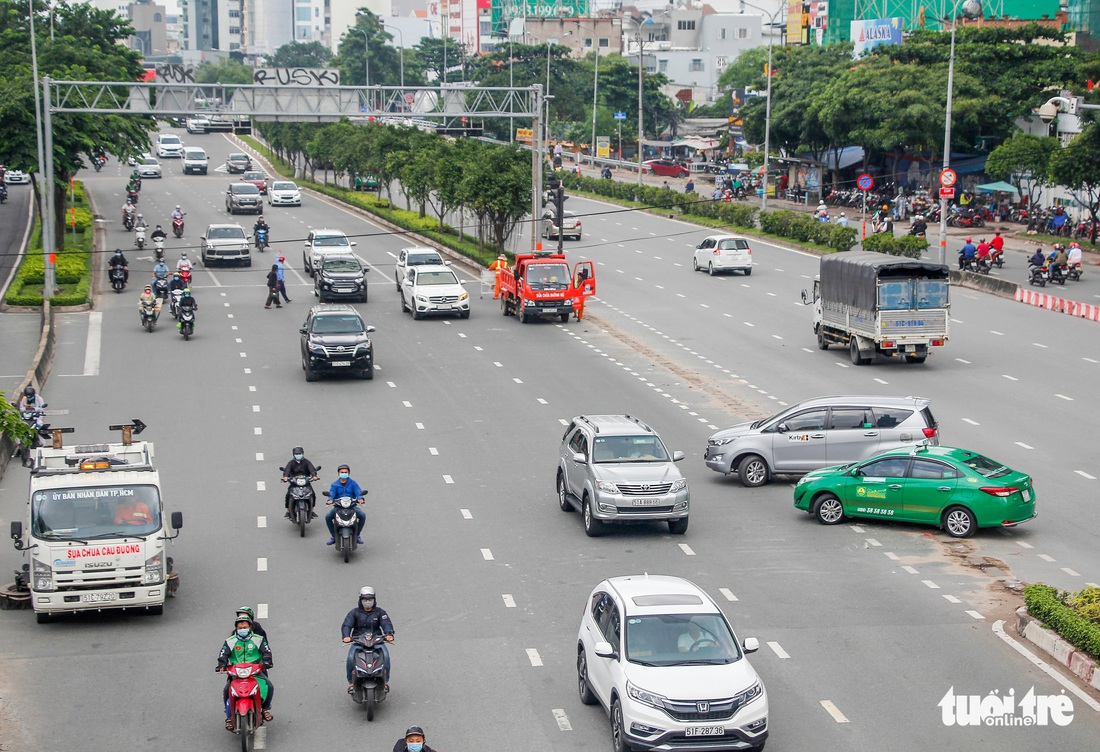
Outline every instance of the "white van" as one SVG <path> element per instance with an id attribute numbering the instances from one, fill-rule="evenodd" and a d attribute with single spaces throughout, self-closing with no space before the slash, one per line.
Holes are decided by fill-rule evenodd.
<path id="1" fill-rule="evenodd" d="M 184 174 L 189 174 L 193 173 L 206 175 L 208 171 L 208 158 L 206 153 L 203 149 L 194 147 L 188 147 L 184 149 L 183 160 L 183 170 Z"/>
<path id="2" fill-rule="evenodd" d="M 163 158 L 179 158 L 183 156 L 183 146 L 182 142 L 178 136 L 173 134 L 162 134 L 158 136 L 156 147 L 157 156 Z"/>

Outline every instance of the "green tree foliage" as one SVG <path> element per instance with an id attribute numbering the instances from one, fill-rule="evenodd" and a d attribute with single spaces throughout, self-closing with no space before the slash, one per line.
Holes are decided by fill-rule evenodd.
<path id="1" fill-rule="evenodd" d="M 39 74 L 56 80 L 137 81 L 143 73 L 139 54 L 116 43 L 129 37 L 133 30 L 110 11 L 101 11 L 86 3 L 53 5 L 53 37 L 46 3 L 35 0 L 34 7 Z M 0 163 L 32 173 L 37 172 L 37 156 L 34 97 L 27 2 L 0 0 Z M 55 247 L 62 248 L 69 180 L 81 169 L 89 165 L 92 151 L 100 147 L 122 158 L 149 148 L 148 132 L 156 126 L 150 117 L 89 114 L 54 114 L 53 119 L 54 155 Z"/>
<path id="2" fill-rule="evenodd" d="M 194 75 L 196 83 L 240 84 L 244 85 L 253 84 L 253 68 L 235 60 L 228 59 L 224 60 L 204 62 L 195 68 Z"/>
<path id="3" fill-rule="evenodd" d="M 32 429 L 22 420 L 20 412 L 10 403 L 1 390 L 0 393 L 0 436 L 7 436 L 16 444 L 29 442 L 32 437 Z"/>
<path id="4" fill-rule="evenodd" d="M 467 53 L 464 46 L 452 39 L 423 38 L 413 46 L 416 55 L 406 57 L 406 80 L 409 81 L 410 59 L 423 82 L 457 82 L 474 80 L 475 63 Z M 446 67 L 446 76 L 443 75 Z"/>
<path id="5" fill-rule="evenodd" d="M 1090 123 L 1066 148 L 1053 151 L 1050 158 L 1050 180 L 1055 184 L 1065 186 L 1078 203 L 1087 208 L 1094 223 L 1100 221 L 1100 140 L 1100 125 Z"/>
<path id="6" fill-rule="evenodd" d="M 985 171 L 992 179 L 1007 181 L 1014 185 L 1022 198 L 1027 197 L 1029 207 L 1034 205 L 1044 187 L 1050 185 L 1050 164 L 1052 155 L 1061 148 L 1057 139 L 1051 137 L 1037 136 L 1022 132 L 1017 132 L 990 153 L 987 159 Z"/>
<path id="7" fill-rule="evenodd" d="M 278 48 L 272 56 L 267 59 L 266 63 L 268 67 L 292 67 L 321 68 L 326 67 L 332 55 L 331 51 L 324 45 L 316 41 L 306 43 L 293 41 Z"/>
<path id="8" fill-rule="evenodd" d="M 366 60 L 369 59 L 370 86 L 400 86 L 400 58 L 398 49 L 388 44 L 393 38 L 386 31 L 378 16 L 364 9 L 356 15 L 356 25 L 347 30 L 339 45 L 337 54 L 330 62 L 340 70 L 343 85 L 358 86 L 366 85 Z M 410 84 L 408 77 L 405 84 Z"/>

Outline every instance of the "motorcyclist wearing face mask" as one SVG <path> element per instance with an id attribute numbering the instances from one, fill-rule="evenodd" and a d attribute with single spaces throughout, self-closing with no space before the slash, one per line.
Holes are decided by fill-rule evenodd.
<path id="1" fill-rule="evenodd" d="M 366 513 L 358 507 L 364 503 L 364 492 L 356 481 L 350 478 L 350 469 L 348 465 L 344 464 L 338 467 L 338 479 L 330 485 L 329 496 L 332 500 L 349 496 L 356 499 L 358 503 L 353 509 L 358 519 L 357 536 L 357 542 L 360 546 L 364 544 L 361 534 L 366 522 Z M 336 506 L 326 514 L 326 524 L 331 536 L 325 545 L 335 545 L 335 524 Z"/>
<path id="2" fill-rule="evenodd" d="M 393 642 L 394 629 L 388 613 L 376 604 L 376 595 L 373 587 L 366 586 L 360 589 L 358 605 L 346 615 L 341 627 L 342 639 L 344 643 L 353 643 L 354 639 L 366 635 L 383 634 L 386 642 Z M 354 686 L 352 676 L 356 651 L 360 649 L 357 645 L 351 644 L 346 661 L 346 676 L 349 684 L 348 693 L 352 693 Z M 390 658 L 388 647 L 383 644 L 382 649 L 384 660 L 386 690 L 389 691 L 388 682 L 390 674 Z"/>
<path id="3" fill-rule="evenodd" d="M 246 613 L 239 613 L 236 618 L 234 631 L 225 641 L 218 655 L 216 671 L 225 673 L 229 666 L 244 663 L 262 664 L 264 671 L 255 677 L 260 688 L 263 720 L 268 723 L 274 719 L 270 710 L 274 689 L 266 673 L 273 667 L 272 654 L 266 638 L 254 632 L 252 618 Z M 222 692 L 226 711 L 226 729 L 232 732 L 235 728 L 235 718 L 231 712 L 229 701 L 229 681 Z"/>
<path id="4" fill-rule="evenodd" d="M 304 455 L 304 449 L 300 446 L 295 446 L 292 451 L 292 460 L 284 466 L 282 482 L 289 482 L 291 477 L 302 475 L 309 476 L 311 481 L 319 480 L 317 468 Z M 289 517 L 290 487 L 288 486 L 284 501 L 285 517 Z M 315 511 L 316 497 L 315 493 L 311 510 L 312 519 L 318 517 Z"/>
<path id="5" fill-rule="evenodd" d="M 423 730 L 420 726 L 414 725 L 408 728 L 404 737 L 398 740 L 394 745 L 393 752 L 437 752 L 431 747 L 425 743 L 425 735 Z"/>
<path id="6" fill-rule="evenodd" d="M 252 631 L 256 634 L 262 637 L 267 638 L 266 632 L 260 623 L 255 618 L 255 611 L 249 606 L 241 606 L 236 611 L 236 618 L 239 619 L 246 617 L 252 621 Z"/>

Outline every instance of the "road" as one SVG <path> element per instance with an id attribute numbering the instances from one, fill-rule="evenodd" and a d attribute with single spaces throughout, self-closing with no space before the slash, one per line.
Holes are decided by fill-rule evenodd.
<path id="1" fill-rule="evenodd" d="M 771 695 L 771 750 L 999 750 L 1011 742 L 1031 750 L 1089 749 L 1100 729 L 1096 713 L 1075 697 L 1075 720 L 1068 726 L 966 729 L 944 726 L 938 704 L 946 692 L 1059 694 L 1063 688 L 996 638 L 991 626 L 1010 612 L 987 574 L 961 564 L 955 541 L 923 529 L 873 523 L 826 528 L 792 509 L 788 482 L 751 490 L 709 471 L 700 460 L 706 437 L 715 428 L 826 391 L 924 394 L 932 398 L 946 441 L 972 444 L 1037 475 L 1041 517 L 1011 534 L 984 533 L 966 544 L 1054 582 L 1067 587 L 1097 570 L 1084 510 L 1096 487 L 1072 468 L 1100 475 L 1084 444 L 1085 422 L 1066 419 L 1095 410 L 1084 387 L 1095 366 L 1072 349 L 1097 336 L 1087 325 L 965 291 L 955 297 L 953 341 L 924 366 L 849 367 L 844 353 L 813 351 L 808 310 L 796 304 L 798 291 L 814 275 L 815 259 L 758 245 L 752 278 L 693 275 L 687 251 L 700 230 L 638 213 L 586 218 L 587 240 L 569 244 L 570 255 L 598 260 L 598 299 L 584 323 L 521 325 L 475 294 L 471 319 L 411 321 L 392 287 L 393 260 L 403 242 L 348 211 L 307 197 L 304 207 L 267 210 L 274 246 L 299 270 L 301 243 L 309 227 L 337 227 L 357 237 L 359 254 L 372 267 L 370 304 L 357 306 L 373 326 L 379 371 L 373 381 L 327 380 L 307 385 L 300 369 L 297 331 L 313 298 L 300 271 L 289 272 L 290 306 L 262 311 L 266 255 L 250 269 L 199 269 L 193 286 L 200 305 L 196 337 L 185 343 L 166 318 L 152 335 L 138 329 L 134 289 L 151 268 L 151 259 L 130 253 L 133 285 L 123 296 L 104 295 L 99 358 L 90 357 L 88 314 L 64 314 L 49 400 L 68 409 L 75 441 L 101 440 L 105 426 L 137 416 L 149 425 L 171 508 L 184 511 L 186 525 L 172 550 L 183 584 L 164 616 L 88 615 L 37 626 L 26 612 L 1 612 L 0 667 L 24 748 L 107 750 L 126 742 L 167 751 L 228 748 L 236 741 L 222 729 L 215 656 L 237 605 L 256 604 L 274 647 L 275 719 L 261 741 L 264 748 L 304 749 L 358 742 L 386 750 L 411 722 L 423 725 L 439 750 L 596 750 L 608 744 L 608 723 L 599 709 L 582 706 L 576 696 L 575 649 L 579 613 L 591 588 L 605 576 L 648 571 L 690 577 L 721 603 L 741 638 L 756 636 L 764 646 L 752 659 Z M 600 539 L 585 538 L 577 516 L 557 509 L 552 473 L 564 423 L 583 411 L 640 414 L 688 457 L 680 465 L 692 487 L 692 527 L 682 538 L 655 524 L 622 529 Z M 345 566 L 314 525 L 303 541 L 282 519 L 278 467 L 300 443 L 328 481 L 341 461 L 369 491 L 367 545 Z M 395 625 L 393 692 L 370 725 L 344 693 L 339 623 L 362 585 L 373 584 Z M 140 206 L 147 218 L 164 223 L 176 202 L 186 209 L 189 252 L 206 223 L 223 221 L 224 174 L 180 177 L 178 163 L 167 160 L 164 181 L 145 180 Z M 86 180 L 100 207 L 120 205 L 125 178 L 114 162 Z M 11 520 L 25 504 L 25 471 L 13 467 L 0 490 L 0 517 Z M 1043 395 L 1043 413 L 1023 424 L 1019 405 L 1056 376 L 1069 401 Z M 219 134 L 184 138 L 207 149 L 213 167 L 235 148 Z M 131 241 L 112 223 L 111 246 Z M 169 242 L 173 262 L 182 244 Z"/>

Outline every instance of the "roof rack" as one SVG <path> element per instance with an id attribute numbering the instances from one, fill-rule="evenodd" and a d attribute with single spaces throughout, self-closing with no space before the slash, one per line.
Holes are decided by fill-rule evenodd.
<path id="1" fill-rule="evenodd" d="M 593 429 L 594 433 L 599 434 L 599 426 L 597 425 L 586 416 L 581 415 L 576 419 L 583 421 L 587 424 Z"/>

